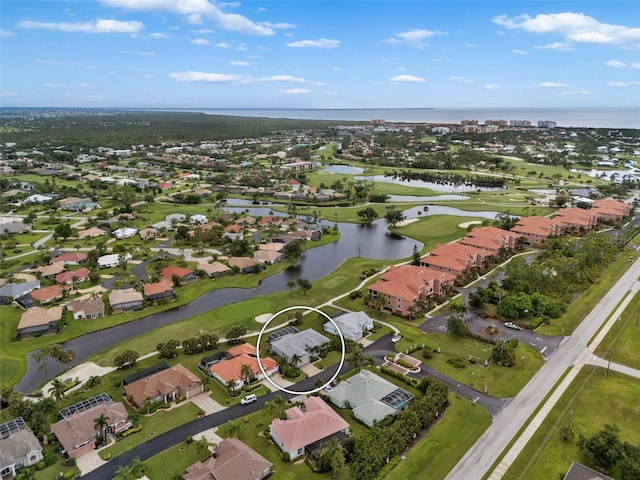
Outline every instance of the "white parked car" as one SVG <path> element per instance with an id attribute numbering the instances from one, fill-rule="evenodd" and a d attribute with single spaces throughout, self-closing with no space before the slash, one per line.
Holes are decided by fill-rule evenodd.
<path id="1" fill-rule="evenodd" d="M 250 394 L 240 400 L 240 404 L 243 405 L 247 405 L 256 401 L 257 401 L 257 396 L 254 394 Z"/>
<path id="2" fill-rule="evenodd" d="M 394 334 L 391 339 L 392 342 L 395 343 L 396 343 L 402 339 L 402 336 L 398 334 Z"/>

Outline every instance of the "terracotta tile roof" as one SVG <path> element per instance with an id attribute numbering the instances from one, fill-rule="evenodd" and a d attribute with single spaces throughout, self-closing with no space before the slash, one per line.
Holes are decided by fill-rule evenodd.
<path id="1" fill-rule="evenodd" d="M 233 224 L 226 226 L 224 229 L 225 232 L 230 233 L 238 233 L 242 232 L 243 228 L 241 225 L 237 224 Z"/>
<path id="2" fill-rule="evenodd" d="M 105 231 L 99 228 L 95 227 L 90 228 L 82 231 L 78 233 L 78 238 L 92 237 L 106 235 Z"/>
<path id="3" fill-rule="evenodd" d="M 70 453 L 87 443 L 94 442 L 97 431 L 94 425 L 94 420 L 103 414 L 108 417 L 110 425 L 122 424 L 126 424 L 128 413 L 121 402 L 113 403 L 101 404 L 84 411 L 70 416 L 51 425 L 51 429 L 67 452 Z"/>
<path id="4" fill-rule="evenodd" d="M 56 264 L 40 266 L 35 269 L 35 271 L 40 273 L 44 277 L 48 277 L 59 274 L 65 270 L 64 264 L 57 263 Z"/>
<path id="5" fill-rule="evenodd" d="M 536 234 L 545 237 L 555 233 L 556 229 L 560 225 L 560 221 L 555 221 L 544 217 L 536 216 L 530 217 L 522 217 L 511 230 L 512 232 L 527 234 Z"/>
<path id="6" fill-rule="evenodd" d="M 159 395 L 163 395 L 168 394 L 177 388 L 184 391 L 195 384 L 201 384 L 201 380 L 181 364 L 175 366 L 148 376 L 124 386 L 127 396 L 131 396 L 133 402 L 138 405 L 143 405 L 145 400 L 149 397 L 153 398 Z"/>
<path id="7" fill-rule="evenodd" d="M 171 280 L 174 274 L 181 278 L 195 273 L 189 269 L 177 266 L 167 266 L 162 269 L 162 277 L 167 280 Z"/>
<path id="8" fill-rule="evenodd" d="M 207 275 L 211 275 L 217 273 L 223 273 L 232 270 L 223 263 L 217 262 L 212 263 L 199 263 L 195 270 L 201 270 L 207 274 Z"/>
<path id="9" fill-rule="evenodd" d="M 272 470 L 272 464 L 258 453 L 236 438 L 227 438 L 222 440 L 215 450 L 215 456 L 211 456 L 205 462 L 197 462 L 186 469 L 187 473 L 183 475 L 184 480 L 261 480 Z"/>
<path id="10" fill-rule="evenodd" d="M 63 291 L 71 290 L 71 287 L 67 285 L 54 285 L 47 287 L 41 288 L 30 292 L 30 296 L 34 299 L 40 302 L 44 302 L 58 298 L 62 298 Z"/>
<path id="11" fill-rule="evenodd" d="M 598 214 L 603 214 L 608 215 L 619 216 L 623 217 L 629 214 L 631 210 L 631 205 L 626 203 L 617 201 L 610 199 L 604 199 L 600 200 L 595 200 L 592 205 L 592 209 L 595 209 Z"/>
<path id="12" fill-rule="evenodd" d="M 254 259 L 245 257 L 229 257 L 228 262 L 229 266 L 233 267 L 237 267 L 241 269 L 254 266 L 258 264 Z"/>
<path id="13" fill-rule="evenodd" d="M 70 253 L 65 253 L 56 257 L 52 259 L 52 263 L 63 263 L 72 262 L 79 263 L 87 260 L 88 255 L 86 253 L 76 252 L 73 253 L 69 252 Z"/>
<path id="14" fill-rule="evenodd" d="M 331 407 L 318 397 L 309 397 L 304 402 L 304 410 L 298 407 L 294 407 L 286 410 L 287 420 L 274 419 L 270 425 L 270 430 L 284 445 L 288 451 L 295 451 L 299 449 L 349 428 L 349 424 L 338 415 Z"/>
<path id="15" fill-rule="evenodd" d="M 144 294 L 147 296 L 155 295 L 163 293 L 170 291 L 174 293 L 171 284 L 171 282 L 165 279 L 159 282 L 146 284 L 144 286 Z"/>
<path id="16" fill-rule="evenodd" d="M 262 372 L 258 364 L 254 349 L 254 355 L 243 353 L 228 359 L 223 360 L 214 364 L 209 369 L 213 372 L 225 382 L 232 380 L 237 382 L 243 380 L 241 373 L 243 365 L 248 365 L 255 376 L 261 376 Z M 277 367 L 277 362 L 270 357 L 266 357 L 261 360 L 264 369 L 267 373 Z"/>
<path id="17" fill-rule="evenodd" d="M 89 278 L 89 270 L 84 267 L 77 270 L 70 271 L 66 271 L 61 273 L 56 276 L 56 282 L 61 283 L 72 283 L 75 276 L 80 282 L 85 281 Z"/>

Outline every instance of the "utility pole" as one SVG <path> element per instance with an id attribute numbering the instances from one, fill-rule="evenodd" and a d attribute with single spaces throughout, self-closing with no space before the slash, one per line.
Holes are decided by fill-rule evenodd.
<path id="1" fill-rule="evenodd" d="M 605 375 L 605 376 L 609 376 L 608 375 L 610 368 L 611 359 L 613 346 L 613 343 L 612 343 L 609 349 L 609 353 L 608 360 L 607 369 Z"/>

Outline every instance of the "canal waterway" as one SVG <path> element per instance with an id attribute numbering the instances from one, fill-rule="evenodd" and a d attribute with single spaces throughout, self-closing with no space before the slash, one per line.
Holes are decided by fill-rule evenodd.
<path id="1" fill-rule="evenodd" d="M 419 251 L 423 247 L 422 243 L 409 238 L 390 235 L 384 219 L 380 219 L 369 225 L 323 222 L 331 228 L 336 224 L 340 232 L 340 240 L 325 245 L 307 250 L 297 264 L 263 280 L 256 288 L 225 288 L 209 291 L 191 302 L 173 309 L 153 314 L 131 322 L 81 336 L 63 343 L 63 348 L 76 351 L 74 365 L 82 362 L 95 354 L 123 341 L 157 328 L 201 314 L 221 306 L 266 294 L 287 290 L 287 281 L 305 278 L 312 282 L 329 274 L 347 259 L 359 255 L 366 258 L 385 260 L 398 260 L 411 257 L 415 246 Z M 494 218 L 498 212 L 470 212 L 450 207 L 430 205 L 425 213 L 423 207 L 415 207 L 404 212 L 406 218 L 416 218 L 420 210 L 422 217 L 441 214 L 487 218 Z M 31 352 L 28 359 L 28 370 L 26 374 L 16 386 L 16 390 L 25 393 L 32 392 L 45 382 L 44 372 L 39 367 Z M 247 210 L 250 215 L 262 216 L 270 214 L 269 207 L 227 206 L 227 211 Z M 51 361 L 47 372 L 52 376 L 58 375 L 62 370 L 57 363 Z M 224 278 L 215 281 L 224 282 Z M 272 212 L 279 215 L 285 214 Z"/>

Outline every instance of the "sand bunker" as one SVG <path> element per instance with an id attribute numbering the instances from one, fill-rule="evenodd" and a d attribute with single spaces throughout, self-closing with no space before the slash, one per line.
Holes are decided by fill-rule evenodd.
<path id="1" fill-rule="evenodd" d="M 410 219 L 407 219 L 396 224 L 397 227 L 402 227 L 410 224 L 419 220 L 418 218 L 414 218 Z"/>
<path id="2" fill-rule="evenodd" d="M 466 228 L 472 225 L 481 224 L 482 224 L 482 221 L 467 221 L 469 222 L 464 222 L 459 224 L 458 226 L 461 228 Z"/>
<path id="3" fill-rule="evenodd" d="M 255 321 L 262 324 L 266 323 L 272 316 L 274 314 L 270 313 L 264 313 L 266 314 L 262 314 L 255 317 Z"/>

